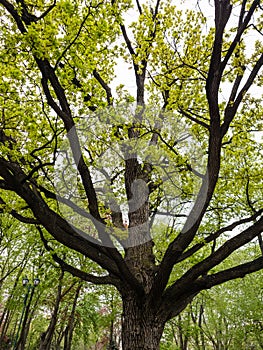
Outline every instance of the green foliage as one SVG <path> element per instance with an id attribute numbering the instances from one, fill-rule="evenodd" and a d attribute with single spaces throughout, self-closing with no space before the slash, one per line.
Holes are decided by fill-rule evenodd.
<path id="1" fill-rule="evenodd" d="M 182 349 L 183 343 L 187 345 L 186 349 L 197 350 L 204 348 L 207 349 L 212 349 L 216 346 L 225 349 L 233 350 L 238 348 L 243 349 L 247 349 L 251 348 L 258 349 L 262 348 L 262 288 L 262 272 L 247 276 L 244 279 L 232 281 L 220 286 L 215 287 L 211 291 L 203 293 L 194 300 L 186 309 L 182 314 L 169 322 L 165 329 L 161 344 L 161 349 Z M 245 259 L 248 254 L 259 253 L 255 247 L 250 247 L 247 252 L 245 249 L 241 254 L 232 257 L 228 262 L 230 266 L 233 261 L 237 264 L 237 259 L 241 256 Z"/>

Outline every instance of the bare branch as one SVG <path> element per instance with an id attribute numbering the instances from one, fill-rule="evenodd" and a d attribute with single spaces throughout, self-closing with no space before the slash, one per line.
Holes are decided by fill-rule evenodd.
<path id="1" fill-rule="evenodd" d="M 81 23 L 78 31 L 74 38 L 67 46 L 62 52 L 58 58 L 54 66 L 54 70 L 56 70 L 60 61 L 75 43 L 79 37 L 87 19 L 90 15 L 90 8 L 87 14 L 84 18 Z"/>
<path id="2" fill-rule="evenodd" d="M 190 114 L 185 111 L 180 107 L 179 108 L 179 112 L 187 118 L 196 123 L 204 127 L 209 130 L 210 128 L 210 126 L 201 120 L 194 117 Z"/>
<path id="3" fill-rule="evenodd" d="M 247 0 L 243 0 L 242 3 L 240 11 L 239 19 L 238 28 L 241 28 L 242 26 L 245 13 Z"/>
<path id="4" fill-rule="evenodd" d="M 135 52 L 133 48 L 130 40 L 127 34 L 126 28 L 122 23 L 120 26 L 125 42 L 129 51 L 132 57 L 133 56 L 135 55 Z"/>
<path id="5" fill-rule="evenodd" d="M 236 47 L 239 42 L 241 37 L 246 29 L 256 9 L 259 5 L 260 4 L 260 0 L 254 0 L 246 16 L 243 21 L 241 19 L 240 24 L 238 28 L 237 33 L 230 46 L 220 66 L 220 72 L 222 76 L 222 74 L 226 66 Z M 241 8 L 241 16 L 244 15 L 244 9 Z M 242 5 L 242 6 L 243 8 L 245 0 Z"/>
<path id="6" fill-rule="evenodd" d="M 241 82 L 244 75 L 244 74 L 246 67 L 244 66 L 245 67 L 241 67 L 242 71 L 242 74 L 238 74 L 236 77 L 236 78 L 232 87 L 231 93 L 228 101 L 228 105 L 234 104 L 233 103 L 236 97 L 237 92 Z"/>
<path id="7" fill-rule="evenodd" d="M 161 0 L 157 0 L 154 12 L 154 20 L 158 14 L 159 10 L 159 5 L 160 7 Z"/>
<path id="8" fill-rule="evenodd" d="M 140 4 L 140 1 L 138 0 L 136 0 L 137 7 L 140 14 L 141 16 L 142 12 L 142 8 Z"/>
<path id="9" fill-rule="evenodd" d="M 243 99 L 245 95 L 253 83 L 263 65 L 263 55 L 262 53 L 259 59 L 258 59 L 249 76 L 246 82 L 243 87 L 240 91 L 234 102 L 230 101 L 225 110 L 224 121 L 221 127 L 221 135 L 224 136 L 228 130 L 229 126 L 235 115 L 239 106 Z"/>

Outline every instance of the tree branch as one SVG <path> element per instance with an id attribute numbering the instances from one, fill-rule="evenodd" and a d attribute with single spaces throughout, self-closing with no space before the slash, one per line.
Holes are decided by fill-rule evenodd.
<path id="1" fill-rule="evenodd" d="M 225 68 L 237 45 L 242 35 L 246 29 L 256 9 L 259 5 L 260 4 L 260 0 L 254 0 L 244 20 L 242 22 L 241 16 L 244 16 L 245 10 L 244 5 L 245 7 L 246 0 L 243 0 L 239 21 L 239 26 L 237 32 L 237 33 L 230 46 L 220 66 L 220 71 L 221 75 L 222 75 Z"/>
<path id="2" fill-rule="evenodd" d="M 210 128 L 210 126 L 204 122 L 199 119 L 196 118 L 191 115 L 183 110 L 180 106 L 179 108 L 179 112 L 187 118 L 196 123 L 204 127 L 209 130 Z"/>
<path id="3" fill-rule="evenodd" d="M 220 71 L 222 51 L 223 35 L 225 27 L 229 19 L 232 10 L 232 6 L 229 0 L 215 0 L 215 24 L 216 28 L 215 35 L 209 69 L 207 78 L 206 83 L 206 91 L 209 107 L 210 113 L 211 123 L 216 125 L 218 128 L 220 121 L 220 117 L 218 103 L 218 95 L 219 87 L 222 75 L 222 67 Z"/>
<path id="4" fill-rule="evenodd" d="M 15 21 L 19 30 L 22 32 L 20 33 L 26 33 L 26 29 L 21 18 L 18 13 L 15 9 L 13 5 L 9 2 L 5 0 L 0 0 L 0 4 L 2 4 L 10 14 L 11 14 Z"/>
<path id="5" fill-rule="evenodd" d="M 58 263 L 63 271 L 66 271 L 79 278 L 82 280 L 96 284 L 102 285 L 103 284 L 108 284 L 119 285 L 119 279 L 113 278 L 115 277 L 105 276 L 96 276 L 86 272 L 74 267 L 71 265 L 67 263 L 56 254 L 53 249 L 49 246 L 47 241 L 44 236 L 43 232 L 39 226 L 37 226 L 38 232 L 39 230 L 40 237 L 47 251 L 52 252 L 52 257 L 56 263 Z"/>
<path id="6" fill-rule="evenodd" d="M 224 270 L 214 274 L 202 276 L 197 280 L 195 282 L 191 283 L 191 287 L 188 286 L 178 290 L 178 293 L 171 293 L 167 291 L 165 296 L 162 301 L 160 309 L 162 316 L 168 320 L 179 314 L 178 313 L 179 306 L 183 310 L 191 300 L 201 291 L 234 279 L 241 278 L 248 274 L 259 271 L 263 268 L 263 257 L 259 258 L 254 260 L 229 269 Z M 187 301 L 184 301 L 186 297 Z"/>
<path id="7" fill-rule="evenodd" d="M 170 298 L 172 294 L 173 296 L 180 297 L 181 293 L 186 289 L 184 288 L 189 288 L 189 284 L 193 284 L 197 279 L 197 283 L 200 279 L 200 276 L 203 276 L 207 274 L 209 270 L 221 263 L 224 260 L 231 254 L 239 248 L 243 246 L 259 235 L 263 230 L 263 216 L 258 221 L 248 228 L 241 233 L 230 239 L 225 243 L 217 250 L 208 257 L 195 265 L 189 270 L 179 279 L 171 286 L 166 290 L 165 295 L 165 299 L 166 297 Z"/>
<path id="8" fill-rule="evenodd" d="M 221 284 L 228 281 L 239 278 L 243 278 L 245 275 L 261 270 L 263 267 L 263 257 L 254 260 L 250 262 L 242 264 L 238 266 L 228 269 L 219 272 L 211 275 L 207 275 L 200 278 L 194 285 L 195 285 L 199 286 L 200 290 L 207 289 L 208 289 L 216 285 Z"/>
<path id="9" fill-rule="evenodd" d="M 246 223 L 248 223 L 255 220 L 263 213 L 263 209 L 259 210 L 261 211 L 256 212 L 251 216 L 237 221 L 225 227 L 224 227 L 213 233 L 204 239 L 204 243 L 199 243 L 195 245 L 191 248 L 186 251 L 182 255 L 177 261 L 178 263 L 186 259 L 191 256 L 207 244 L 213 241 L 219 237 L 224 233 L 227 232 L 232 231 L 237 227 Z"/>
<path id="10" fill-rule="evenodd" d="M 100 75 L 95 68 L 93 71 L 94 78 L 95 77 L 102 87 L 106 92 L 108 105 L 109 106 L 113 105 L 113 99 L 110 87 L 107 84 Z"/>
<path id="11" fill-rule="evenodd" d="M 68 50 L 74 45 L 81 33 L 82 29 L 84 26 L 87 19 L 90 15 L 90 8 L 87 14 L 84 18 L 81 23 L 78 31 L 75 37 L 74 38 L 67 46 L 60 55 L 57 60 L 55 64 L 54 69 L 55 70 L 57 69 L 58 65 L 61 60 L 65 55 Z"/>
<path id="12" fill-rule="evenodd" d="M 54 0 L 54 3 L 50 6 L 49 6 L 47 10 L 42 13 L 38 18 L 38 20 L 40 20 L 47 16 L 50 11 L 56 6 L 56 0 Z"/>
<path id="13" fill-rule="evenodd" d="M 246 67 L 241 67 L 242 71 L 242 74 L 239 74 L 237 75 L 232 88 L 228 102 L 228 106 L 229 105 L 233 104 L 236 97 L 237 92 L 241 82 L 244 75 L 244 74 Z"/>
<path id="14" fill-rule="evenodd" d="M 0 158 L 0 176 L 4 178 L 8 186 L 12 185 L 15 192 L 22 198 L 23 198 L 30 208 L 38 222 L 40 222 L 55 239 L 66 246 L 75 250 L 92 259 L 107 270 L 118 276 L 119 271 L 115 263 L 112 258 L 109 258 L 107 248 L 95 243 L 95 241 L 92 237 L 86 238 L 82 236 L 80 231 L 76 231 L 70 224 L 56 213 L 50 209 L 41 196 L 32 185 L 27 183 L 21 184 L 23 180 L 26 176 L 17 164 L 12 164 Z"/>
<path id="15" fill-rule="evenodd" d="M 140 1 L 138 0 L 136 0 L 137 7 L 140 14 L 141 16 L 142 12 L 142 8 L 140 4 Z"/>
<path id="16" fill-rule="evenodd" d="M 262 53 L 259 59 L 258 59 L 249 76 L 246 82 L 243 87 L 240 91 L 234 102 L 230 101 L 227 106 L 225 110 L 224 119 L 224 121 L 221 127 L 221 135 L 224 136 L 228 130 L 229 126 L 235 115 L 239 106 L 242 101 L 244 96 L 247 92 L 253 83 L 259 72 L 263 64 L 263 55 Z"/>

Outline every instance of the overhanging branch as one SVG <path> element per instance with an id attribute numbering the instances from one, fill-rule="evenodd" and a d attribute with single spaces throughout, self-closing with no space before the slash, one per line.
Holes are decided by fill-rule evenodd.
<path id="1" fill-rule="evenodd" d="M 242 219 L 232 223 L 232 224 L 226 226 L 211 234 L 207 237 L 204 240 L 204 242 L 196 244 L 191 248 L 189 249 L 184 253 L 182 255 L 178 260 L 178 263 L 186 259 L 191 256 L 208 243 L 212 242 L 213 241 L 219 237 L 224 233 L 227 232 L 232 231 L 237 227 L 246 223 L 247 223 L 251 222 L 255 220 L 263 213 L 263 209 L 260 210 L 253 215 L 249 217 Z"/>
<path id="2" fill-rule="evenodd" d="M 235 251 L 249 242 L 260 234 L 263 230 L 263 216 L 258 221 L 248 228 L 241 233 L 230 239 L 225 243 L 217 250 L 205 259 L 195 265 L 189 270 L 185 274 L 166 290 L 165 294 L 168 299 L 171 295 L 179 297 L 179 293 L 180 294 L 191 285 L 197 281 L 199 281 L 201 277 L 205 275 L 213 268 L 218 265 L 223 261 Z"/>
<path id="3" fill-rule="evenodd" d="M 38 232 L 39 230 L 40 237 L 44 245 L 46 250 L 52 253 L 52 257 L 56 263 L 58 263 L 63 271 L 66 271 L 79 278 L 82 280 L 96 284 L 100 285 L 105 284 L 112 284 L 117 286 L 119 283 L 119 279 L 113 278 L 115 277 L 105 276 L 96 276 L 79 269 L 69 264 L 63 259 L 60 258 L 48 244 L 40 227 L 38 226 L 37 225 Z"/>
<path id="4" fill-rule="evenodd" d="M 254 260 L 250 262 L 242 264 L 238 266 L 228 269 L 219 272 L 211 275 L 207 275 L 200 278 L 194 285 L 199 286 L 200 290 L 204 289 L 208 289 L 216 285 L 221 284 L 228 281 L 239 278 L 243 278 L 246 275 L 261 270 L 263 267 L 263 257 Z"/>

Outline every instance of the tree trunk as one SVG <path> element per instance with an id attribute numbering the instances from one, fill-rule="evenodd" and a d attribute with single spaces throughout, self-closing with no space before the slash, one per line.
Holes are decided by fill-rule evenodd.
<path id="1" fill-rule="evenodd" d="M 160 347 L 160 341 L 162 334 L 164 326 L 164 322 L 161 322 L 153 315 L 150 307 L 147 307 L 147 303 L 142 300 L 131 293 L 128 294 L 130 295 L 123 298 L 123 306 L 122 329 L 122 350 L 158 350 Z"/>
<path id="2" fill-rule="evenodd" d="M 48 350 L 50 349 L 58 318 L 58 314 L 60 305 L 62 298 L 62 284 L 64 273 L 62 270 L 59 277 L 59 282 L 58 282 L 56 298 L 54 307 L 50 321 L 50 322 L 46 331 L 42 333 L 39 348 L 39 350 Z"/>
<path id="3" fill-rule="evenodd" d="M 38 296 L 35 301 L 33 305 L 31 306 L 32 299 L 33 301 L 34 289 L 36 287 L 33 287 L 28 304 L 26 310 L 24 318 L 24 321 L 22 325 L 21 335 L 16 348 L 18 350 L 26 350 L 29 345 L 27 343 L 28 336 L 30 332 L 30 328 L 34 315 L 36 309 L 39 301 L 39 296 Z"/>
<path id="4" fill-rule="evenodd" d="M 69 317 L 68 323 L 66 328 L 65 333 L 64 350 L 70 350 L 71 348 L 72 343 L 75 319 L 75 313 L 77 305 L 77 303 L 80 292 L 82 286 L 81 283 L 80 283 L 77 288 L 73 302 L 72 307 L 71 313 Z"/>

